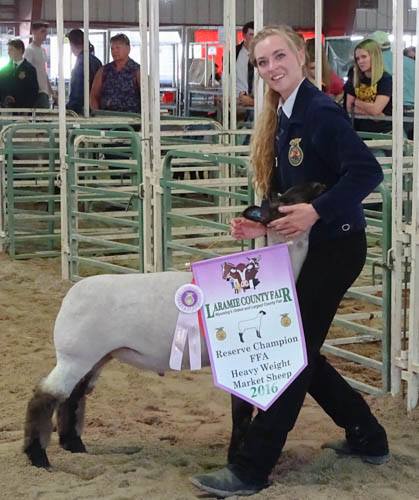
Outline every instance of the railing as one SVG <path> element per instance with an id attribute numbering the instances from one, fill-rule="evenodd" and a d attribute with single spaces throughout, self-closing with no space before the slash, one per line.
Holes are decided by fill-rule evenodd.
<path id="1" fill-rule="evenodd" d="M 89 274 L 101 272 L 121 273 L 142 272 L 144 268 L 143 247 L 142 171 L 140 138 L 137 132 L 85 130 L 71 132 L 69 139 L 68 166 L 69 235 L 70 247 L 70 279 L 75 281 Z"/>
<path id="2" fill-rule="evenodd" d="M 248 163 L 246 158 L 208 153 L 195 153 L 187 151 L 170 151 L 165 155 L 161 184 L 163 191 L 163 204 L 162 217 L 164 258 L 164 270 L 181 269 L 189 266 L 191 261 L 244 250 L 244 244 L 234 242 L 229 235 L 229 221 L 231 217 L 239 215 L 247 205 L 252 203 L 253 193 L 248 184 Z M 189 175 L 188 180 L 184 179 L 185 172 Z M 251 243 L 247 242 L 246 247 L 250 248 Z M 190 179 L 191 173 L 196 179 Z"/>

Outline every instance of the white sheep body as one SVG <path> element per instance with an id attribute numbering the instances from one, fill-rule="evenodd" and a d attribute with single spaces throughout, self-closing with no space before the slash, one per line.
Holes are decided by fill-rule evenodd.
<path id="1" fill-rule="evenodd" d="M 166 272 L 149 274 L 100 275 L 83 279 L 72 287 L 64 299 L 56 320 L 54 331 L 54 341 L 58 364 L 41 385 L 48 393 L 67 398 L 79 380 L 106 356 L 110 353 L 112 357 L 140 368 L 152 370 L 159 373 L 169 370 L 169 359 L 173 336 L 179 312 L 174 301 L 175 292 L 181 286 L 192 281 L 192 274 L 185 272 Z M 210 363 L 205 341 L 201 338 L 202 358 L 203 367 Z M 182 364 L 184 368 L 189 367 L 189 356 L 186 348 Z"/>
<path id="2" fill-rule="evenodd" d="M 310 231 L 307 231 L 292 240 L 288 240 L 279 233 L 271 229 L 268 229 L 267 234 L 267 240 L 269 246 L 282 243 L 282 244 L 287 243 L 288 245 L 289 253 L 295 281 L 297 281 L 308 252 L 309 244 L 309 237 Z"/>
<path id="3" fill-rule="evenodd" d="M 55 323 L 54 338 L 57 360 L 56 366 L 35 390 L 26 410 L 24 441 L 24 451 L 33 465 L 40 467 L 50 467 L 46 451 L 53 428 L 52 418 L 55 411 L 57 415 L 56 422 L 60 445 L 75 454 L 86 451 L 81 435 L 83 427 L 86 394 L 92 390 L 101 369 L 110 359 L 114 358 L 136 367 L 162 373 L 168 370 L 172 341 L 179 312 L 174 302 L 175 292 L 181 286 L 192 281 L 192 274 L 184 272 L 165 272 L 148 274 L 100 275 L 83 279 L 72 287 L 64 299 Z M 234 456 L 251 420 L 252 405 L 233 396 L 233 427 L 229 450 L 229 458 Z M 209 358 L 205 340 L 201 337 L 202 366 L 209 366 Z M 182 368 L 189 368 L 189 354 L 186 348 L 182 362 Z"/>

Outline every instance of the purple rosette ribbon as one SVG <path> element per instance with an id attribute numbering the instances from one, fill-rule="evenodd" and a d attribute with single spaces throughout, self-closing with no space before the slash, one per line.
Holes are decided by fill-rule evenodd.
<path id="1" fill-rule="evenodd" d="M 174 334 L 169 363 L 170 368 L 176 370 L 181 370 L 183 356 L 187 338 L 189 348 L 190 370 L 197 370 L 201 368 L 201 345 L 199 323 L 197 314 L 204 301 L 203 291 L 196 284 L 187 284 L 180 287 L 175 294 L 175 303 L 179 311 L 179 314 Z"/>

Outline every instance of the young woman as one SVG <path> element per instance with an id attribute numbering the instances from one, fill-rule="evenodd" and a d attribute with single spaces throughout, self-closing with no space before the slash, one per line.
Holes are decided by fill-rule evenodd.
<path id="1" fill-rule="evenodd" d="M 344 85 L 343 81 L 331 68 L 328 62 L 324 47 L 322 47 L 322 91 L 324 92 L 337 102 L 340 101 L 343 96 L 343 89 Z M 307 57 L 308 57 L 307 64 L 308 78 L 315 84 L 315 39 L 307 39 L 306 43 Z"/>
<path id="2" fill-rule="evenodd" d="M 361 115 L 380 116 L 384 115 L 391 116 L 392 112 L 391 95 L 392 97 L 392 78 L 390 74 L 384 71 L 382 52 L 380 47 L 374 40 L 366 39 L 358 44 L 355 48 L 354 53 L 355 64 L 353 69 L 348 76 L 348 80 L 345 85 L 345 90 L 347 94 L 346 101 L 346 107 L 349 114 Z M 376 120 L 370 119 L 356 119 L 354 125 L 355 129 L 360 131 L 379 132 L 388 132 L 392 130 L 392 125 L 391 121 Z"/>
<path id="3" fill-rule="evenodd" d="M 256 188 L 266 201 L 274 193 L 284 191 L 292 186 L 311 181 L 321 182 L 327 186 L 327 191 L 310 204 L 302 203 L 280 208 L 285 217 L 269 223 L 269 228 L 291 239 L 310 229 L 309 251 L 297 283 L 297 290 L 308 352 L 308 366 L 267 411 L 259 411 L 250 424 L 241 445 L 226 467 L 208 474 L 194 476 L 190 481 L 198 487 L 217 496 L 250 495 L 268 486 L 268 478 L 280 455 L 289 431 L 293 428 L 307 392 L 313 397 L 338 426 L 345 430 L 346 440 L 327 444 L 339 453 L 354 454 L 369 462 L 377 464 L 387 462 L 389 450 L 385 431 L 372 414 L 366 402 L 339 374 L 319 352 L 341 299 L 362 270 L 366 255 L 365 222 L 361 202 L 382 180 L 382 171 L 375 159 L 354 131 L 343 110 L 304 78 L 305 56 L 304 42 L 290 27 L 263 28 L 255 37 L 251 47 L 251 60 L 268 87 L 262 113 L 258 119 L 252 143 L 252 160 Z M 264 225 L 239 217 L 231 221 L 231 233 L 235 239 L 248 239 L 264 236 L 268 230 Z"/>

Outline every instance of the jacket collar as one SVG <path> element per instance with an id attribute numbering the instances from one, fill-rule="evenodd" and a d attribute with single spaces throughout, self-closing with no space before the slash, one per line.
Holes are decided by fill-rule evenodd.
<path id="1" fill-rule="evenodd" d="M 303 123 L 304 119 L 307 109 L 307 104 L 315 94 L 319 92 L 319 91 L 308 79 L 304 79 L 299 88 L 295 101 L 292 113 L 290 119 L 290 123 Z"/>

